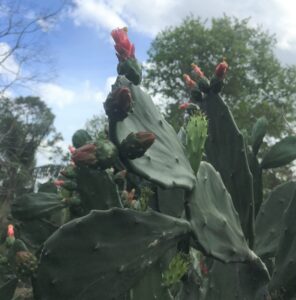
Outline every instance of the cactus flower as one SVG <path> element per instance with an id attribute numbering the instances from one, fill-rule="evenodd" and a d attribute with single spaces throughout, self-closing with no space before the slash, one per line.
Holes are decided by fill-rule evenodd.
<path id="1" fill-rule="evenodd" d="M 76 148 L 70 145 L 68 147 L 69 152 L 72 154 L 75 152 Z"/>
<path id="2" fill-rule="evenodd" d="M 184 80 L 187 86 L 191 89 L 192 89 L 196 86 L 196 82 L 192 80 L 188 74 L 184 74 L 183 77 Z"/>
<path id="3" fill-rule="evenodd" d="M 73 160 L 75 164 L 81 164 L 81 163 L 89 165 L 94 165 L 97 163 L 96 152 L 96 148 L 95 144 L 86 144 L 76 150 L 72 155 L 72 160 Z"/>
<path id="4" fill-rule="evenodd" d="M 54 183 L 55 186 L 58 187 L 62 187 L 64 184 L 65 183 L 64 180 L 55 180 Z"/>
<path id="5" fill-rule="evenodd" d="M 202 258 L 199 262 L 199 266 L 202 274 L 206 276 L 208 275 L 208 269 L 203 259 Z"/>
<path id="6" fill-rule="evenodd" d="M 119 28 L 112 30 L 111 35 L 113 39 L 115 42 L 115 46 L 114 46 L 117 52 L 117 55 L 120 61 L 127 60 L 125 59 L 131 58 L 135 58 L 135 48 L 133 44 L 129 41 L 127 33 L 127 28 L 125 27 L 123 28 Z"/>
<path id="7" fill-rule="evenodd" d="M 154 133 L 148 132 L 140 132 L 134 133 L 132 132 L 124 139 L 120 145 L 120 151 L 122 155 L 122 156 L 126 157 L 130 159 L 135 159 L 140 157 L 144 155 L 144 154 L 151 146 L 154 142 L 156 137 Z"/>
<path id="8" fill-rule="evenodd" d="M 6 243 L 8 247 L 9 245 L 9 247 L 13 245 L 15 241 L 15 239 L 14 226 L 11 224 L 9 224 L 7 228 L 7 234 Z"/>
<path id="9" fill-rule="evenodd" d="M 222 62 L 218 64 L 215 70 L 215 74 L 217 78 L 222 79 L 225 77 L 228 67 L 228 65 L 226 61 L 224 59 Z"/>
<path id="10" fill-rule="evenodd" d="M 147 149 L 154 143 L 156 137 L 154 133 L 150 132 L 137 132 L 135 135 L 136 140 L 138 141 L 141 146 Z"/>
<path id="11" fill-rule="evenodd" d="M 188 102 L 186 102 L 182 104 L 179 106 L 179 109 L 183 110 L 187 109 L 190 105 L 190 103 Z"/>
<path id="12" fill-rule="evenodd" d="M 193 71 L 197 76 L 202 78 L 203 76 L 204 78 L 204 74 L 201 70 L 196 64 L 192 63 L 191 66 Z"/>
<path id="13" fill-rule="evenodd" d="M 14 238 L 14 226 L 11 224 L 9 224 L 7 230 L 7 236 L 10 237 Z"/>
<path id="14" fill-rule="evenodd" d="M 108 116 L 109 117 L 117 121 L 121 121 L 127 117 L 129 111 L 130 111 L 132 104 L 132 97 L 129 88 L 125 87 L 120 87 L 113 92 L 109 94 L 104 104 L 105 111 Z"/>

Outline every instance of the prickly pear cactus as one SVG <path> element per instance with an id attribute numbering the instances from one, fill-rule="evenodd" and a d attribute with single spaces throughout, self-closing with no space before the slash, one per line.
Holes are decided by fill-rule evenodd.
<path id="1" fill-rule="evenodd" d="M 229 109 L 220 96 L 228 66 L 225 60 L 217 66 L 212 79 L 208 80 L 198 66 L 192 64 L 192 76 L 185 74 L 184 79 L 191 92 L 191 100 L 179 107 L 186 110 L 183 127 L 179 135 L 182 142 L 155 106 L 151 98 L 139 85 L 142 77 L 140 65 L 135 56 L 135 47 L 128 39 L 127 28 L 112 30 L 118 62 L 118 77 L 104 104 L 109 121 L 109 129 L 97 135 L 94 141 L 86 130 L 78 130 L 73 136 L 73 146 L 69 147 L 72 161 L 61 172 L 57 180 L 44 185 L 38 193 L 25 194 L 15 200 L 12 206 L 12 222 L 0 239 L 0 299 L 12 300 L 17 283 L 26 284 L 32 280 L 35 300 L 153 300 L 261 300 L 296 299 L 295 283 L 296 277 L 294 264 L 296 247 L 295 224 L 295 182 L 286 183 L 273 190 L 268 199 L 264 201 L 262 195 L 262 170 L 283 165 L 295 158 L 295 137 L 286 137 L 264 154 L 261 163 L 257 156 L 267 129 L 266 119 L 260 118 L 254 126 L 249 145 L 238 129 Z M 257 209 L 255 248 L 251 251 L 254 235 L 254 192 Z M 263 261 L 269 264 L 268 271 Z M 201 115 L 199 109 L 206 115 Z"/>
<path id="2" fill-rule="evenodd" d="M 124 120 L 115 123 L 110 120 L 110 138 L 117 146 L 132 132 L 137 132 L 142 131 L 147 132 L 151 132 L 156 136 L 155 141 L 151 147 L 147 150 L 143 156 L 132 160 L 126 157 L 125 161 L 126 164 L 132 171 L 164 188 L 180 187 L 188 190 L 192 189 L 195 183 L 193 172 L 186 157 L 182 146 L 178 139 L 174 130 L 165 120 L 154 104 L 150 96 L 139 87 L 132 84 L 123 77 L 119 76 L 112 89 L 120 87 L 127 87 L 130 89 L 133 101 L 133 109 Z"/>

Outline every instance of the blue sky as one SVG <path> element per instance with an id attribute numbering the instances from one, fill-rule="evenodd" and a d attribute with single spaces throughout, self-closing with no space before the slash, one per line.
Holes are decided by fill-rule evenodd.
<path id="1" fill-rule="evenodd" d="M 234 0 L 210 0 L 206 1 L 194 0 L 185 0 L 181 1 L 173 0 L 112 0 L 108 1 L 98 0 L 69 0 L 67 8 L 53 25 L 41 24 L 44 28 L 42 39 L 45 46 L 45 55 L 51 57 L 56 73 L 50 82 L 37 83 L 30 86 L 30 90 L 22 91 L 23 93 L 39 95 L 48 105 L 56 116 L 55 127 L 63 134 L 65 146 L 71 143 L 71 135 L 77 129 L 82 128 L 88 118 L 95 114 L 103 114 L 102 104 L 116 75 L 117 60 L 110 35 L 110 31 L 114 28 L 125 26 L 129 27 L 129 37 L 136 47 L 136 56 L 140 61 L 145 62 L 150 43 L 159 31 L 170 25 L 178 25 L 184 17 L 191 13 L 196 16 L 204 18 L 221 17 L 223 13 L 240 18 L 252 17 L 250 22 L 253 26 L 260 25 L 271 33 L 276 33 L 278 40 L 276 53 L 281 61 L 285 64 L 296 64 L 296 22 L 294 14 L 296 7 L 296 2 L 292 0 L 247 0 L 243 2 Z M 61 0 L 42 1 L 34 0 L 23 1 L 28 15 L 45 8 L 53 10 L 60 4 Z M 8 93 L 16 96 L 18 91 L 11 89 Z M 40 164 L 46 161 L 42 154 L 39 158 Z M 6 45 L 0 40 L 0 51 Z M 10 64 L 18 64 L 11 58 Z M 0 11 L 0 23 L 2 17 Z"/>

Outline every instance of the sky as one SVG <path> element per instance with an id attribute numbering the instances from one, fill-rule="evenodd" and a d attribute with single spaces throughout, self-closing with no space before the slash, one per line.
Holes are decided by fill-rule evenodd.
<path id="1" fill-rule="evenodd" d="M 147 51 L 151 43 L 157 34 L 168 26 L 174 26 L 180 24 L 184 18 L 190 14 L 205 19 L 220 17 L 224 14 L 237 17 L 241 19 L 250 17 L 250 25 L 254 26 L 261 25 L 263 29 L 276 34 L 277 40 L 276 54 L 283 64 L 296 64 L 296 0 L 247 0 L 243 1 L 231 0 L 209 0 L 205 1 L 195 0 L 112 0 L 107 1 L 99 0 L 68 0 L 68 4 L 56 22 L 47 25 L 46 21 L 40 23 L 42 30 L 42 37 L 46 50 L 44 55 L 50 57 L 55 69 L 54 75 L 49 82 L 42 82 L 31 85 L 29 91 L 22 90 L 21 94 L 32 94 L 41 97 L 56 115 L 55 126 L 64 138 L 63 146 L 71 145 L 71 137 L 75 130 L 82 128 L 87 120 L 95 114 L 104 114 L 103 103 L 110 89 L 111 84 L 115 81 L 117 60 L 110 35 L 112 29 L 119 27 L 127 26 L 130 40 L 135 44 L 137 59 L 143 63 L 147 60 Z M 60 5 L 61 0 L 42 1 L 38 0 L 26 0 L 24 8 L 24 19 L 35 15 L 37 10 L 43 9 L 54 10 Z M 0 55 L 9 45 L 9 41 L 0 41 Z M 17 60 L 13 57 L 7 62 L 10 68 L 17 68 Z M 46 155 L 41 153 L 38 158 L 38 165 L 46 163 Z M 20 91 L 11 89 L 7 93 L 15 97 Z M 0 11 L 0 24 L 4 13 Z M 0 67 L 0 73 L 6 70 Z M 47 72 L 45 65 L 42 70 Z"/>

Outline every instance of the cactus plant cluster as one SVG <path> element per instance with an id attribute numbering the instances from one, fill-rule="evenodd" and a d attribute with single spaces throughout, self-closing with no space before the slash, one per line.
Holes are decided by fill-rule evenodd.
<path id="1" fill-rule="evenodd" d="M 125 28 L 112 30 L 118 62 L 118 76 L 104 104 L 109 121 L 108 132 L 102 132 L 94 141 L 85 130 L 77 130 L 72 138 L 73 145 L 70 149 L 72 161 L 62 171 L 57 181 L 40 188 L 38 193 L 25 194 L 15 200 L 11 209 L 15 221 L 7 229 L 6 240 L 0 247 L 1 280 L 0 285 L 0 300 L 11 300 L 18 283 L 31 280 L 35 300 L 112 300 L 236 300 L 296 299 L 296 233 L 295 229 L 296 201 L 296 182 L 288 182 L 276 187 L 263 202 L 262 175 L 265 169 L 279 167 L 296 159 L 295 137 L 287 137 L 275 144 L 263 156 L 262 160 L 258 159 L 258 153 L 267 130 L 267 120 L 261 117 L 255 124 L 250 138 L 246 139 L 238 129 L 229 109 L 220 96 L 228 67 L 225 59 L 218 65 L 210 81 L 196 64 L 192 64 L 192 73 L 183 75 L 190 92 L 190 100 L 179 107 L 185 110 L 184 125 L 177 135 L 158 110 L 150 97 L 140 86 L 142 76 L 140 64 L 135 57 L 135 47 L 129 40 Z"/>

